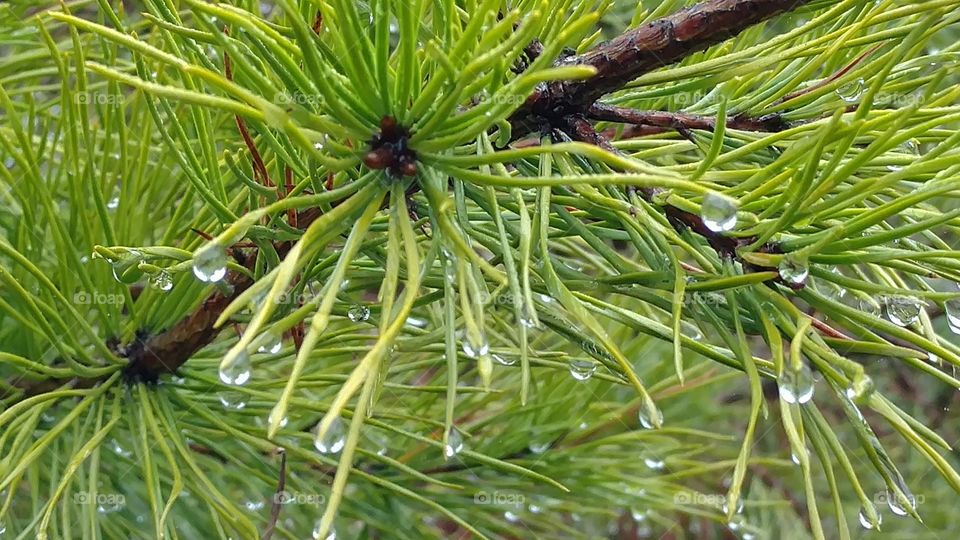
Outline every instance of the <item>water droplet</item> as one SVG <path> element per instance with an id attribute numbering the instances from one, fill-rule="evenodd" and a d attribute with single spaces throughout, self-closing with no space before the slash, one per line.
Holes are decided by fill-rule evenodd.
<path id="1" fill-rule="evenodd" d="M 869 314 L 875 317 L 880 317 L 881 313 L 881 308 L 879 304 L 872 299 L 868 297 L 864 297 L 859 300 L 859 309 L 864 312 Z"/>
<path id="2" fill-rule="evenodd" d="M 537 325 L 535 320 L 533 316 L 530 312 L 530 308 L 525 303 L 521 307 L 520 320 L 519 322 L 525 327 L 529 329 L 535 328 Z"/>
<path id="3" fill-rule="evenodd" d="M 814 396 L 814 380 L 810 368 L 805 364 L 801 364 L 800 369 L 795 369 L 788 367 L 783 371 L 778 384 L 780 397 L 785 401 L 789 403 L 803 404 L 808 402 Z"/>
<path id="4" fill-rule="evenodd" d="M 781 261 L 778 267 L 779 274 L 782 280 L 792 285 L 800 285 L 804 283 L 809 274 L 809 269 L 806 263 L 791 255 L 786 255 Z"/>
<path id="5" fill-rule="evenodd" d="M 243 503 L 246 509 L 252 512 L 256 512 L 262 509 L 265 505 L 264 501 L 260 500 L 250 500 Z"/>
<path id="6" fill-rule="evenodd" d="M 860 400 L 871 393 L 874 388 L 873 380 L 867 375 L 863 374 L 854 378 L 851 382 L 851 386 L 845 390 L 845 395 L 850 399 L 854 401 Z"/>
<path id="7" fill-rule="evenodd" d="M 910 325 L 917 321 L 922 309 L 921 302 L 916 298 L 905 296 L 891 296 L 886 299 L 887 314 L 890 321 L 898 326 L 905 327 Z"/>
<path id="8" fill-rule="evenodd" d="M 464 443 L 462 435 L 456 427 L 451 427 L 447 434 L 447 442 L 444 448 L 444 455 L 445 459 L 449 459 L 462 451 L 464 447 Z"/>
<path id="9" fill-rule="evenodd" d="M 551 446 L 551 441 L 547 440 L 542 442 L 533 442 L 529 443 L 528 448 L 532 453 L 537 454 L 542 454 L 548 450 Z"/>
<path id="10" fill-rule="evenodd" d="M 268 333 L 263 339 L 261 344 L 257 350 L 260 353 L 275 354 L 279 353 L 282 348 L 282 339 L 274 333 Z"/>
<path id="11" fill-rule="evenodd" d="M 701 217 L 706 227 L 713 232 L 726 232 L 731 230 L 736 226 L 737 220 L 737 202 L 733 199 L 724 195 L 714 192 L 709 192 L 704 197 L 701 207 Z"/>
<path id="12" fill-rule="evenodd" d="M 952 299 L 945 302 L 944 307 L 949 327 L 952 332 L 956 334 L 960 334 L 960 298 L 956 299 Z"/>
<path id="13" fill-rule="evenodd" d="M 278 403 L 272 408 L 268 418 L 268 423 L 277 425 L 281 428 L 285 428 L 288 423 L 288 418 L 285 414 L 281 417 L 282 412 L 280 409 L 280 404 Z"/>
<path id="14" fill-rule="evenodd" d="M 370 309 L 362 304 L 356 304 L 351 307 L 348 311 L 348 316 L 351 321 L 356 322 L 363 322 L 368 320 L 370 316 Z"/>
<path id="15" fill-rule="evenodd" d="M 150 277 L 150 284 L 156 289 L 165 292 L 171 290 L 173 286 L 173 280 L 171 275 L 165 271 L 161 271 Z"/>
<path id="16" fill-rule="evenodd" d="M 517 364 L 517 358 L 505 357 L 497 354 L 493 354 L 492 357 L 495 361 L 502 365 L 507 366 L 511 366 Z"/>
<path id="17" fill-rule="evenodd" d="M 844 101 L 848 103 L 854 103 L 858 101 L 864 92 L 865 88 L 865 82 L 863 78 L 859 78 L 856 80 L 843 86 L 837 88 L 836 91 L 837 95 Z"/>
<path id="18" fill-rule="evenodd" d="M 571 360 L 569 363 L 569 370 L 572 377 L 578 381 L 585 381 L 590 379 L 597 370 L 597 363 L 591 360 Z"/>
<path id="19" fill-rule="evenodd" d="M 680 330 L 681 334 L 692 339 L 697 341 L 701 340 L 705 337 L 699 327 L 695 325 L 685 321 L 680 321 Z"/>
<path id="20" fill-rule="evenodd" d="M 645 465 L 652 470 L 657 471 L 664 469 L 665 465 L 665 461 L 656 457 L 647 457 L 643 459 Z"/>
<path id="21" fill-rule="evenodd" d="M 246 352 L 242 351 L 235 357 L 231 363 L 221 362 L 219 373 L 220 380 L 226 384 L 239 386 L 244 384 L 251 378 L 252 367 L 249 356 Z"/>
<path id="22" fill-rule="evenodd" d="M 107 209 L 112 211 L 117 209 L 119 205 L 119 196 L 115 196 L 108 200 L 106 204 Z"/>
<path id="23" fill-rule="evenodd" d="M 634 521 L 638 523 L 643 522 L 647 520 L 647 511 L 643 511 L 636 509 L 631 509 L 631 516 Z"/>
<path id="24" fill-rule="evenodd" d="M 872 530 L 877 528 L 881 525 L 882 517 L 879 513 L 875 513 L 876 517 L 875 521 L 871 518 L 865 508 L 861 508 L 858 515 L 858 519 L 861 526 L 862 527 L 867 530 Z"/>
<path id="25" fill-rule="evenodd" d="M 508 522 L 515 523 L 519 521 L 519 517 L 517 515 L 510 511 L 506 511 L 505 513 L 504 511 L 504 517 Z"/>
<path id="26" fill-rule="evenodd" d="M 470 358 L 479 358 L 487 355 L 489 351 L 489 345 L 482 333 L 478 335 L 471 335 L 474 333 L 466 332 L 462 342 L 462 349 L 466 356 Z"/>
<path id="27" fill-rule="evenodd" d="M 312 540 L 321 540 L 320 536 L 322 532 L 322 528 L 321 523 L 322 523 L 319 519 L 315 524 L 315 525 L 312 531 L 311 536 Z M 336 540 L 336 532 L 332 527 L 329 533 L 324 540 Z"/>
<path id="28" fill-rule="evenodd" d="M 406 325 L 413 328 L 422 329 L 426 328 L 428 325 L 428 321 L 424 319 L 418 318 L 411 316 L 409 316 L 405 322 L 405 326 Z"/>
<path id="29" fill-rule="evenodd" d="M 123 447 L 116 439 L 111 439 L 109 443 L 111 450 L 116 454 L 122 457 L 127 458 L 132 456 L 132 452 Z"/>
<path id="30" fill-rule="evenodd" d="M 218 391 L 218 397 L 221 403 L 225 408 L 237 410 L 243 409 L 246 405 L 246 394 L 235 391 Z"/>
<path id="31" fill-rule="evenodd" d="M 193 273 L 200 281 L 207 282 L 217 282 L 224 278 L 226 274 L 226 270 L 227 258 L 224 250 L 218 245 L 212 244 L 198 250 L 194 255 L 193 260 Z"/>
<path id="32" fill-rule="evenodd" d="M 738 497 L 736 507 L 734 513 L 735 516 L 738 516 L 742 514 L 744 509 L 744 500 L 742 497 Z M 723 514 L 729 514 L 729 507 L 728 500 L 725 496 L 722 506 L 721 504 L 721 510 Z M 738 520 L 738 518 L 734 516 L 734 520 Z"/>
<path id="33" fill-rule="evenodd" d="M 329 428 L 323 437 L 315 437 L 314 446 L 320 453 L 327 454 L 332 454 L 340 452 L 343 448 L 345 444 L 346 429 L 344 423 L 340 417 L 336 417 L 331 423 Z"/>
<path id="34" fill-rule="evenodd" d="M 536 504 L 529 504 L 528 507 L 528 511 L 533 514 L 538 514 L 542 511 L 542 507 Z"/>
<path id="35" fill-rule="evenodd" d="M 664 417 L 662 411 L 658 409 L 654 409 L 654 415 L 651 417 L 648 412 L 647 407 L 645 407 L 641 404 L 638 413 L 639 424 L 645 429 L 655 429 L 657 425 L 662 425 Z"/>

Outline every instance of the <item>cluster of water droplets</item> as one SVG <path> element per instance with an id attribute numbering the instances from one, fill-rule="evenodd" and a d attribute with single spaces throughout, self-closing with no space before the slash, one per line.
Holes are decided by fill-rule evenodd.
<path id="1" fill-rule="evenodd" d="M 714 192 L 709 192 L 704 197 L 701 206 L 701 218 L 705 226 L 710 230 L 717 233 L 730 231 L 734 229 L 737 223 L 737 201 L 727 196 Z"/>

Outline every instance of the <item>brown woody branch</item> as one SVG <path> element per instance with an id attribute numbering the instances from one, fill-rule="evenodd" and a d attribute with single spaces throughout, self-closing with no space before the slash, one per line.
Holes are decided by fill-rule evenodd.
<path id="1" fill-rule="evenodd" d="M 707 0 L 625 33 L 582 54 L 568 57 L 561 61 L 561 65 L 580 65 L 593 67 L 597 72 L 593 77 L 578 81 L 554 81 L 540 86 L 513 117 L 514 133 L 518 136 L 538 130 L 543 119 L 559 118 L 572 114 L 583 114 L 602 96 L 621 89 L 639 76 L 679 61 L 716 44 L 732 38 L 753 25 L 809 2 L 811 0 Z"/>

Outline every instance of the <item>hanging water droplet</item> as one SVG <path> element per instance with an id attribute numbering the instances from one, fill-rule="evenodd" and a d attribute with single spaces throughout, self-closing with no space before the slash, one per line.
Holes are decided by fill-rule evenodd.
<path id="1" fill-rule="evenodd" d="M 230 363 L 226 363 L 226 359 L 220 364 L 219 375 L 221 381 L 227 384 L 240 386 L 244 384 L 251 378 L 252 366 L 249 356 L 245 351 L 241 351 Z"/>
<path id="2" fill-rule="evenodd" d="M 316 436 L 314 443 L 315 448 L 321 453 L 326 454 L 332 454 L 340 452 L 343 448 L 345 444 L 346 429 L 341 417 L 335 417 L 328 430 L 322 437 Z"/>
<path id="3" fill-rule="evenodd" d="M 363 322 L 368 320 L 370 316 L 370 309 L 362 304 L 356 304 L 351 307 L 348 311 L 348 316 L 351 321 L 356 322 Z"/>
<path id="4" fill-rule="evenodd" d="M 525 327 L 529 329 L 535 328 L 537 325 L 532 313 L 531 314 L 530 309 L 525 302 L 521 307 L 520 320 L 519 322 Z"/>
<path id="5" fill-rule="evenodd" d="M 737 202 L 733 199 L 724 195 L 714 192 L 709 192 L 704 197 L 700 210 L 702 219 L 706 227 L 713 232 L 726 232 L 731 230 L 736 226 L 737 220 Z"/>
<path id="6" fill-rule="evenodd" d="M 282 348 L 282 339 L 274 333 L 268 333 L 264 338 L 261 345 L 257 349 L 259 353 L 275 354 L 279 353 Z"/>
<path id="7" fill-rule="evenodd" d="M 738 497 L 734 514 L 734 520 L 743 513 L 745 505 L 743 497 Z M 721 506 L 721 510 L 724 515 L 729 514 L 729 500 L 725 496 L 723 502 Z"/>
<path id="8" fill-rule="evenodd" d="M 193 260 L 193 273 L 200 281 L 207 282 L 217 282 L 224 278 L 226 274 L 226 270 L 227 258 L 224 250 L 219 246 L 214 243 L 198 250 L 194 255 Z"/>
<path id="9" fill-rule="evenodd" d="M 631 516 L 634 521 L 638 523 L 641 523 L 647 520 L 647 511 L 643 511 L 633 508 L 635 509 L 631 509 Z"/>
<path id="10" fill-rule="evenodd" d="M 699 327 L 695 325 L 685 321 L 680 321 L 680 330 L 681 334 L 692 339 L 696 341 L 702 340 L 705 337 Z"/>
<path id="11" fill-rule="evenodd" d="M 960 334 L 960 298 L 948 300 L 944 304 L 944 308 L 950 330 L 956 334 Z"/>
<path id="12" fill-rule="evenodd" d="M 585 381 L 590 379 L 597 370 L 597 363 L 591 360 L 571 360 L 569 363 L 569 370 L 572 377 L 578 381 Z"/>
<path id="13" fill-rule="evenodd" d="M 462 349 L 465 355 L 471 358 L 478 358 L 486 356 L 489 351 L 489 345 L 482 333 L 478 333 L 478 335 L 474 335 L 470 332 L 465 332 L 465 335 L 462 340 Z"/>
<path id="14" fill-rule="evenodd" d="M 656 457 L 647 457 L 643 459 L 645 465 L 652 470 L 657 471 L 664 469 L 665 465 L 665 461 Z"/>
<path id="15" fill-rule="evenodd" d="M 863 374 L 855 377 L 851 382 L 851 385 L 845 391 L 845 395 L 850 399 L 854 401 L 859 401 L 868 395 L 873 391 L 874 387 L 872 379 L 867 375 Z"/>
<path id="16" fill-rule="evenodd" d="M 173 280 L 171 275 L 165 271 L 160 271 L 152 276 L 150 279 L 150 284 L 156 289 L 165 292 L 171 290 L 173 286 Z"/>
<path id="17" fill-rule="evenodd" d="M 510 511 L 506 511 L 505 510 L 504 515 L 505 520 L 511 523 L 515 523 L 519 521 L 519 516 Z"/>
<path id="18" fill-rule="evenodd" d="M 886 303 L 888 319 L 893 323 L 899 326 L 904 327 L 908 326 L 917 321 L 922 309 L 921 302 L 916 298 L 905 296 L 892 296 L 887 298 Z"/>
<path id="19" fill-rule="evenodd" d="M 783 371 L 778 384 L 780 397 L 785 401 L 789 403 L 803 404 L 808 402 L 814 396 L 814 380 L 810 368 L 805 364 L 801 364 L 799 369 L 795 369 L 788 367 Z"/>
<path id="20" fill-rule="evenodd" d="M 115 438 L 110 440 L 109 444 L 113 452 L 117 455 L 122 457 L 127 458 L 132 456 L 132 452 L 123 447 Z"/>
<path id="21" fill-rule="evenodd" d="M 272 425 L 276 425 L 283 429 L 288 423 L 288 418 L 283 412 L 280 408 L 280 404 L 278 402 L 271 410 L 268 417 L 268 423 Z"/>
<path id="22" fill-rule="evenodd" d="M 537 454 L 541 454 L 547 451 L 551 446 L 551 441 L 547 440 L 542 442 L 533 442 L 529 443 L 528 448 L 532 453 Z"/>
<path id="23" fill-rule="evenodd" d="M 779 274 L 782 280 L 792 285 L 800 285 L 804 283 L 809 274 L 809 269 L 806 263 L 791 255 L 788 255 L 783 257 L 778 267 Z"/>
<path id="24" fill-rule="evenodd" d="M 882 516 L 878 513 L 876 513 L 875 521 L 871 518 L 865 508 L 861 508 L 858 514 L 858 519 L 861 526 L 862 527 L 867 530 L 872 530 L 878 528 L 881 524 L 882 520 Z"/>
<path id="25" fill-rule="evenodd" d="M 451 426 L 447 434 L 447 442 L 444 448 L 444 455 L 445 459 L 449 459 L 461 452 L 464 447 L 463 437 L 457 428 Z"/>
<path id="26" fill-rule="evenodd" d="M 106 206 L 108 210 L 112 211 L 117 209 L 119 205 L 120 199 L 119 201 L 119 196 L 115 196 L 113 197 L 107 201 Z"/>
<path id="27" fill-rule="evenodd" d="M 219 391 L 218 396 L 219 400 L 224 408 L 238 410 L 243 409 L 246 405 L 246 394 L 235 391 Z"/>
<path id="28" fill-rule="evenodd" d="M 322 529 L 321 520 L 318 520 L 315 525 L 312 531 L 311 536 L 312 540 L 321 540 L 320 535 L 321 537 Z M 329 533 L 324 540 L 336 540 L 336 532 L 332 527 Z"/>
<path id="29" fill-rule="evenodd" d="M 413 328 L 422 329 L 426 328 L 429 325 L 427 320 L 411 316 L 410 316 L 405 320 L 405 325 Z"/>
<path id="30" fill-rule="evenodd" d="M 863 78 L 859 78 L 856 80 L 843 86 L 837 88 L 836 91 L 837 95 L 844 101 L 848 103 L 854 103 L 858 101 L 864 92 L 865 88 L 865 82 Z"/>
<path id="31" fill-rule="evenodd" d="M 645 429 L 655 429 L 657 425 L 662 425 L 664 417 L 662 411 L 659 409 L 655 409 L 652 417 L 648 412 L 647 407 L 641 405 L 638 412 L 638 417 L 640 425 Z"/>
<path id="32" fill-rule="evenodd" d="M 497 354 L 493 354 L 492 357 L 495 361 L 502 365 L 507 366 L 511 366 L 516 364 L 517 360 L 516 358 L 509 357 L 505 357 Z"/>

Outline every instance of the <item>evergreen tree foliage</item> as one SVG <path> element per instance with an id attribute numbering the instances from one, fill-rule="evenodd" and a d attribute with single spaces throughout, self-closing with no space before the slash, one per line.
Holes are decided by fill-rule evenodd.
<path id="1" fill-rule="evenodd" d="M 960 483 L 954 446 L 960 348 L 960 143 L 960 0 L 368 0 L 204 1 L 184 0 L 16 2 L 0 6 L 0 537 L 57 539 L 458 538 L 950 538 L 959 530 L 951 514 Z"/>

